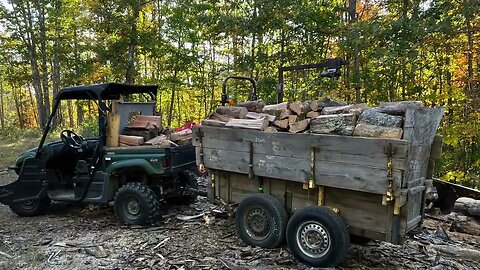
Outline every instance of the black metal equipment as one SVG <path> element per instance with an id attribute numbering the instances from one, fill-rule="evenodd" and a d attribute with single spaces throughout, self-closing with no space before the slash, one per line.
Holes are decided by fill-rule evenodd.
<path id="1" fill-rule="evenodd" d="M 237 76 L 228 76 L 223 80 L 222 87 L 222 93 L 221 102 L 222 106 L 226 106 L 225 105 L 228 101 L 227 88 L 226 90 L 227 82 L 230 78 L 231 79 L 241 80 L 250 81 L 252 85 L 252 91 L 251 100 L 257 100 L 257 85 L 255 79 L 249 77 Z"/>
<path id="2" fill-rule="evenodd" d="M 278 72 L 279 80 L 277 88 L 277 103 L 283 102 L 284 92 L 284 71 L 296 71 L 308 69 L 315 69 L 326 68 L 326 70 L 320 74 L 320 77 L 327 78 L 337 78 L 341 75 L 340 71 L 340 67 L 348 64 L 348 61 L 338 58 L 333 59 L 327 59 L 326 61 L 315 64 L 310 64 L 291 66 L 284 67 L 280 67 Z"/>

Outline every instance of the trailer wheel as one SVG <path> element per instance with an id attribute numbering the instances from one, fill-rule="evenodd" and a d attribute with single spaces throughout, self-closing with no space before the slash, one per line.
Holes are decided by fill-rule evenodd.
<path id="1" fill-rule="evenodd" d="M 13 203 L 9 206 L 12 211 L 19 216 L 24 217 L 30 217 L 40 215 L 51 202 L 49 198 L 45 197 L 37 200 L 29 200 L 21 202 L 17 202 Z"/>
<path id="2" fill-rule="evenodd" d="M 291 218 L 287 226 L 287 243 L 293 254 L 298 260 L 308 265 L 315 267 L 331 267 L 336 266 L 344 260 L 350 244 L 349 233 L 347 226 L 341 217 L 328 208 L 325 207 L 311 206 L 296 212 Z"/>
<path id="3" fill-rule="evenodd" d="M 238 207 L 235 219 L 236 225 L 236 229 L 240 237 L 245 243 L 253 246 L 257 246 L 265 248 L 275 248 L 281 245 L 284 241 L 286 229 L 286 225 L 288 220 L 287 214 L 285 209 L 277 199 L 271 195 L 260 193 L 258 194 L 251 195 L 241 201 Z"/>
<path id="4" fill-rule="evenodd" d="M 144 184 L 137 182 L 129 182 L 122 186 L 117 192 L 114 199 L 114 207 L 116 215 L 123 224 L 132 225 L 139 225 L 150 224 L 158 217 L 160 204 L 153 190 Z"/>

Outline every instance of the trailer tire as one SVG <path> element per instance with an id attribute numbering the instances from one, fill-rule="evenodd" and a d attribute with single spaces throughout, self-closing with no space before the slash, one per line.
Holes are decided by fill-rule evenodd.
<path id="1" fill-rule="evenodd" d="M 9 206 L 12 211 L 13 212 L 19 216 L 24 217 L 31 217 L 39 215 L 43 213 L 46 208 L 51 202 L 51 201 L 48 197 L 44 197 L 37 200 L 30 200 L 22 202 L 15 202 L 10 205 Z"/>
<path id="2" fill-rule="evenodd" d="M 339 265 L 345 258 L 350 244 L 349 231 L 345 223 L 341 217 L 328 208 L 316 206 L 310 206 L 297 211 L 291 218 L 287 226 L 287 243 L 294 256 L 300 261 L 308 265 L 315 267 L 333 267 Z"/>
<path id="3" fill-rule="evenodd" d="M 237 209 L 235 220 L 236 225 L 236 229 L 240 237 L 245 243 L 253 246 L 257 246 L 265 248 L 275 248 L 279 246 L 283 243 L 285 238 L 286 226 L 288 219 L 287 212 L 280 202 L 273 196 L 268 194 L 258 193 L 249 196 L 241 201 Z"/>
<path id="4" fill-rule="evenodd" d="M 160 204 L 153 190 L 143 183 L 137 182 L 129 182 L 124 185 L 116 192 L 114 200 L 114 206 L 115 214 L 123 224 L 132 225 L 142 225 L 151 224 L 159 215 Z"/>

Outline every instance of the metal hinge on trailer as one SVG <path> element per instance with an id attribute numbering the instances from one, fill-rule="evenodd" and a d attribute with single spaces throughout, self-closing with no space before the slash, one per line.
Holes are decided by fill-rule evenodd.
<path id="1" fill-rule="evenodd" d="M 392 143 L 389 143 L 387 147 L 384 148 L 384 152 L 387 156 L 387 190 L 385 195 L 384 196 L 382 204 L 386 205 L 389 202 L 393 201 L 394 199 L 393 180 L 394 182 L 393 173 L 393 156 L 397 150 L 393 147 Z"/>

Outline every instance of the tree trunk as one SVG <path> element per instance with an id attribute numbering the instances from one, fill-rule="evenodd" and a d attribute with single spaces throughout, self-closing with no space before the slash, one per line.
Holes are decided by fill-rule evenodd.
<path id="1" fill-rule="evenodd" d="M 3 129 L 5 127 L 4 116 L 4 91 L 2 82 L 0 82 L 0 118 L 1 128 Z"/>
<path id="2" fill-rule="evenodd" d="M 176 80 L 177 74 L 177 70 L 174 70 L 174 84 L 172 88 L 171 95 L 169 111 L 168 117 L 168 121 L 167 123 L 168 127 L 171 127 L 173 111 L 174 109 L 175 92 L 176 86 L 175 82 Z"/>
<path id="3" fill-rule="evenodd" d="M 131 22 L 131 28 L 129 45 L 128 54 L 128 60 L 126 74 L 125 79 L 125 83 L 130 84 L 135 84 L 135 56 L 137 41 L 137 20 L 139 16 L 141 5 L 136 1 L 132 1 L 131 4 L 132 15 Z"/>

